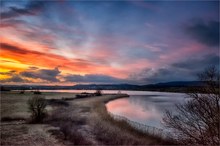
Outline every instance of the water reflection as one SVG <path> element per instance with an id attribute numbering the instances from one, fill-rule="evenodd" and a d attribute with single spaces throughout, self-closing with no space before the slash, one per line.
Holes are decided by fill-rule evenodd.
<path id="1" fill-rule="evenodd" d="M 171 110 L 171 111 L 175 112 L 175 104 L 180 103 L 181 103 L 185 100 L 186 95 L 185 94 L 175 93 L 159 93 L 161 94 L 151 95 L 133 95 L 128 98 L 125 98 L 117 99 L 106 104 L 107 110 L 114 114 L 115 114 L 126 117 L 131 120 L 151 126 L 153 126 L 159 128 L 164 128 L 163 124 L 161 123 L 163 115 L 164 115 L 165 109 Z"/>

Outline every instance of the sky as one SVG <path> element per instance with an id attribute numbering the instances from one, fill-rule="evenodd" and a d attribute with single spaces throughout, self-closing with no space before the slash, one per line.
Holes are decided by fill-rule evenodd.
<path id="1" fill-rule="evenodd" d="M 126 1 L 86 1 L 50 0 L 46 1 L 20 0 L 1 0 L 0 16 L 0 47 L 0 80 L 1 84 L 30 84 L 63 85 L 86 84 L 92 83 L 101 84 L 118 84 L 122 83 L 137 84 L 141 85 L 161 82 L 178 81 L 186 81 L 197 80 L 196 75 L 207 67 L 215 65 L 219 68 L 219 1 L 213 1 Z"/>

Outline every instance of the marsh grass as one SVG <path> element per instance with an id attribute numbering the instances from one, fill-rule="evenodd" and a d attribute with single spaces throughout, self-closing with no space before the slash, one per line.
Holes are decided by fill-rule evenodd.
<path id="1" fill-rule="evenodd" d="M 63 142 L 57 141 L 60 139 L 56 138 L 56 140 L 49 131 L 59 131 L 54 127 L 47 124 L 29 124 L 30 116 L 31 115 L 28 111 L 28 107 L 27 103 L 28 99 L 36 95 L 31 92 L 27 91 L 23 94 L 19 94 L 19 91 L 1 91 L 1 109 L 0 107 L 1 113 L 1 141 L 0 139 L 1 144 L 0 145 L 23 145 L 21 146 L 35 145 L 44 146 L 44 145 L 48 146 L 52 146 L 56 145 L 60 146 L 64 145 Z M 62 97 L 71 98 L 73 98 L 75 95 L 71 93 L 46 93 L 42 92 L 41 96 L 44 96 L 48 99 L 58 99 Z M 48 109 L 50 108 L 49 114 L 53 109 L 54 108 L 50 105 L 49 104 Z"/>
<path id="2" fill-rule="evenodd" d="M 13 145 L 26 146 L 32 145 L 41 146 L 62 146 L 62 142 L 61 144 L 58 140 L 51 136 L 51 134 L 47 131 L 54 129 L 53 127 L 47 125 L 37 124 L 19 124 L 15 121 L 10 121 L 12 122 L 4 122 L 3 126 L 2 124 L 1 127 L 1 138 L 0 145 L 5 146 Z"/>
<path id="3" fill-rule="evenodd" d="M 28 111 L 28 105 L 26 104 L 29 98 L 36 96 L 36 95 L 31 92 L 27 91 L 26 90 L 25 94 L 19 94 L 19 91 L 1 91 L 1 109 L 0 107 L 1 115 L 1 119 L 14 119 L 18 118 L 27 119 L 29 118 L 31 114 Z M 54 99 L 55 103 L 56 102 L 55 99 L 62 100 L 59 98 L 64 97 L 68 100 L 70 98 L 71 100 L 75 98 L 75 94 L 73 93 L 62 93 L 42 92 L 41 96 L 45 96 L 47 100 Z M 56 104 L 52 101 L 50 102 L 54 105 Z"/>
<path id="4" fill-rule="evenodd" d="M 99 118 L 94 118 L 93 125 L 94 132 L 97 138 L 98 139 L 108 145 L 135 145 L 164 144 L 174 144 L 174 142 L 169 140 L 167 140 L 159 136 L 144 133 L 136 129 L 123 120 L 118 121 L 112 118 L 108 113 L 104 104 L 101 104 L 98 102 L 94 104 L 94 109 L 96 113 L 98 113 Z M 105 103 L 109 101 L 108 100 L 103 102 Z"/>
<path id="5" fill-rule="evenodd" d="M 52 114 L 48 118 L 46 122 L 56 127 L 59 127 L 60 131 L 61 132 L 63 136 L 59 136 L 61 135 L 58 133 L 54 133 L 57 138 L 70 141 L 72 145 L 91 145 L 91 142 L 79 132 L 80 128 L 81 125 L 85 125 L 86 124 L 86 120 L 83 118 L 81 118 L 74 113 L 74 107 L 60 107 L 52 112 Z"/>

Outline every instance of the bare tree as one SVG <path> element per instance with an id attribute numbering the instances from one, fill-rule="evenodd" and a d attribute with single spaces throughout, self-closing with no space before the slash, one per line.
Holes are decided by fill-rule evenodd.
<path id="1" fill-rule="evenodd" d="M 220 145 L 220 104 L 219 81 L 219 75 L 218 70 L 214 67 L 210 67 L 203 72 L 199 75 L 199 79 L 205 84 L 201 87 L 190 91 L 192 92 L 188 94 L 190 98 L 185 104 L 176 105 L 177 111 L 178 114 L 174 114 L 167 110 L 163 120 L 167 127 L 172 129 L 176 137 L 176 140 L 183 144 L 191 144 L 214 145 Z"/>
<path id="2" fill-rule="evenodd" d="M 46 114 L 45 107 L 46 109 L 47 102 L 45 98 L 38 95 L 39 96 L 34 96 L 27 101 L 29 102 L 27 102 L 29 110 L 31 113 L 32 122 L 33 122 L 37 123 L 42 122 L 42 121 Z"/>

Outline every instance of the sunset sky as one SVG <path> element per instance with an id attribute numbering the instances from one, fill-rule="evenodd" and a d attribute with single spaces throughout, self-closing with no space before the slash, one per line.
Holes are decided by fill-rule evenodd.
<path id="1" fill-rule="evenodd" d="M 205 1 L 110 1 L 106 2 L 102 1 L 69 1 L 65 0 L 49 1 L 41 1 L 1 0 L 0 15 L 1 13 L 0 38 L 1 45 L 0 54 L 0 78 L 1 84 L 38 84 L 61 85 L 72 85 L 80 83 L 90 83 L 105 84 L 116 83 L 145 84 L 172 81 L 185 81 L 196 80 L 196 74 L 211 65 L 219 66 L 219 1 L 213 1 L 211 2 Z"/>

